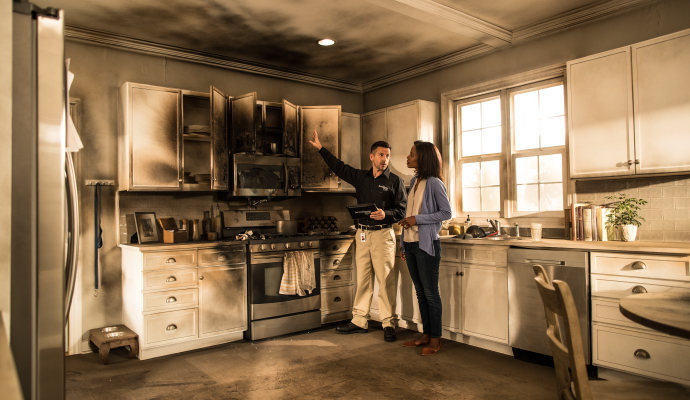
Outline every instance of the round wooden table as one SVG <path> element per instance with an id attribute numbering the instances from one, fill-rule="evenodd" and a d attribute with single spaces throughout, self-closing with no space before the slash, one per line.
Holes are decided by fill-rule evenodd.
<path id="1" fill-rule="evenodd" d="M 622 314 L 631 320 L 651 329 L 657 330 L 670 335 L 681 337 L 686 339 L 690 339 L 690 293 L 673 292 L 671 293 L 647 293 L 630 295 L 620 300 L 619 308 Z"/>

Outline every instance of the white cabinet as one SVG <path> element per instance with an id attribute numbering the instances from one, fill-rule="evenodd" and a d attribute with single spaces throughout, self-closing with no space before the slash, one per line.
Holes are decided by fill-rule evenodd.
<path id="1" fill-rule="evenodd" d="M 225 343 L 242 339 L 242 332 L 247 329 L 247 281 L 245 245 L 225 246 L 210 244 L 181 244 L 175 245 L 151 244 L 147 245 L 122 245 L 123 303 L 123 323 L 139 336 L 139 359 L 146 359 Z"/>
<path id="2" fill-rule="evenodd" d="M 356 273 L 355 275 L 354 239 L 329 239 L 320 241 L 320 277 L 321 299 L 321 316 L 322 324 L 351 319 L 355 290 Z"/>
<path id="3" fill-rule="evenodd" d="M 634 322 L 622 315 L 619 309 L 619 302 L 621 298 L 639 293 L 690 292 L 690 256 L 667 256 L 646 254 L 590 253 L 591 273 L 592 337 L 592 363 L 597 366 L 652 378 L 676 382 L 686 385 L 690 385 L 690 341 L 664 334 L 645 327 Z"/>
<path id="4" fill-rule="evenodd" d="M 358 169 L 367 167 L 367 164 L 361 164 L 361 118 L 359 114 L 341 113 L 340 155 L 340 159 L 346 164 Z M 355 188 L 345 181 L 339 180 L 339 191 L 355 193 Z"/>
<path id="5" fill-rule="evenodd" d="M 451 332 L 457 333 L 461 332 L 460 320 L 460 316 L 462 301 L 462 267 L 459 263 L 445 262 L 441 261 L 439 275 L 439 288 L 442 305 L 442 328 Z M 443 251 L 445 255 L 445 244 Z"/>
<path id="6" fill-rule="evenodd" d="M 469 336 L 474 336 L 506 344 L 508 343 L 508 307 L 507 284 L 507 266 L 498 267 L 479 264 L 463 264 L 462 295 L 462 333 Z"/>
<path id="7" fill-rule="evenodd" d="M 690 171 L 690 158 L 686 150 L 690 143 L 690 70 L 686 67 L 690 61 L 690 29 L 622 48 L 567 62 L 568 90 L 568 109 L 570 168 L 570 178 L 602 177 L 637 174 L 668 173 Z"/>
<path id="8" fill-rule="evenodd" d="M 407 186 L 414 173 L 406 165 L 406 158 L 415 140 L 431 141 L 440 147 L 440 141 L 438 125 L 439 109 L 437 103 L 421 100 L 416 100 L 368 113 L 362 115 L 362 135 L 361 148 L 362 168 L 368 167 L 371 163 L 369 157 L 371 146 L 374 142 L 381 140 L 387 141 L 391 146 L 390 170 L 404 180 Z"/>

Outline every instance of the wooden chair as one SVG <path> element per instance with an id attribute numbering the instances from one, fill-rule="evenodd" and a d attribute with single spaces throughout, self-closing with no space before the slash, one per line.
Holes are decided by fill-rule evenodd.
<path id="1" fill-rule="evenodd" d="M 552 285 L 542 265 L 534 265 L 534 270 L 536 275 L 535 279 L 544 307 L 547 324 L 547 335 L 554 360 L 557 384 L 558 399 L 579 400 L 604 399 L 619 399 L 623 400 L 646 399 L 690 399 L 690 388 L 678 384 L 663 382 L 637 381 L 589 381 L 586 368 L 582 340 L 577 312 L 573 296 L 567 283 L 555 279 Z M 559 325 L 558 316 L 563 318 L 563 326 Z"/>

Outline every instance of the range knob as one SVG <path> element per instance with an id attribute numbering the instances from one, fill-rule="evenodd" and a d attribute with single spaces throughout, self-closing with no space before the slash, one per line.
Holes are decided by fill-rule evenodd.
<path id="1" fill-rule="evenodd" d="M 275 244 L 271 243 L 273 244 L 270 244 L 270 249 L 273 250 L 275 249 Z"/>
<path id="2" fill-rule="evenodd" d="M 260 250 L 262 251 L 266 249 L 266 245 L 265 244 L 261 244 L 259 247 Z"/>
<path id="3" fill-rule="evenodd" d="M 308 247 L 310 247 L 310 249 L 313 245 L 314 244 L 310 241 L 309 243 L 308 241 Z"/>
<path id="4" fill-rule="evenodd" d="M 305 247 L 305 243 L 304 242 L 300 242 L 299 244 L 300 248 L 301 248 Z"/>
<path id="5" fill-rule="evenodd" d="M 290 243 L 285 243 L 284 247 L 286 248 L 284 249 L 289 249 L 290 247 Z"/>

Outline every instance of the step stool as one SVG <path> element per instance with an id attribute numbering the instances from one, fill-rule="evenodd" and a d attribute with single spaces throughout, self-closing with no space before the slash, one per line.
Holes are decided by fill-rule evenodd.
<path id="1" fill-rule="evenodd" d="M 106 366 L 109 362 L 108 357 L 111 348 L 126 346 L 130 346 L 129 358 L 132 359 L 138 354 L 139 345 L 138 344 L 138 335 L 124 325 L 118 325 L 101 328 L 93 329 L 90 330 L 89 344 L 94 352 L 98 350 L 101 360 Z"/>

